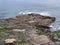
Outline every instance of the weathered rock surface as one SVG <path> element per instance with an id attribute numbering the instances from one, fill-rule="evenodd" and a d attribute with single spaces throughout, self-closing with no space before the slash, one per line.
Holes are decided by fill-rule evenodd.
<path id="1" fill-rule="evenodd" d="M 32 45 L 40 45 L 47 44 L 48 45 L 48 44 L 50 41 L 49 37 L 45 35 L 38 35 L 36 31 L 37 30 L 30 27 L 32 29 L 30 29 L 26 31 L 27 41 L 28 39 L 31 44 Z"/>
<path id="2" fill-rule="evenodd" d="M 42 35 L 40 36 L 36 34 L 36 29 L 32 28 L 33 27 L 31 26 L 38 25 L 45 26 L 55 21 L 56 20 L 55 17 L 43 16 L 39 14 L 36 14 L 32 13 L 30 14 L 24 14 L 23 16 L 23 14 L 20 16 L 16 16 L 15 18 L 3 19 L 0 20 L 0 26 L 3 27 L 10 29 L 26 29 L 26 33 L 27 39 L 28 40 L 31 42 L 31 45 L 42 45 L 47 43 L 51 40 L 45 35 Z M 5 24 L 4 25 L 4 26 L 1 25 Z M 29 27 L 30 25 L 31 27 Z"/>
<path id="3" fill-rule="evenodd" d="M 30 45 L 60 45 L 60 42 L 54 42 L 48 37 L 50 36 L 44 35 L 38 35 L 35 28 L 29 27 L 29 31 L 27 27 L 26 32 L 26 37 L 27 35 L 26 41 L 27 39 L 30 43 Z"/>
<path id="4" fill-rule="evenodd" d="M 0 25 L 6 23 L 8 24 L 7 28 L 23 28 L 24 26 L 24 29 L 27 25 L 32 26 L 37 25 L 41 25 L 45 26 L 55 21 L 56 20 L 55 17 L 43 16 L 39 14 L 36 14 L 32 13 L 30 14 L 23 14 L 25 15 L 21 14 L 20 16 L 16 16 L 15 18 L 3 19 L 0 20 Z"/>

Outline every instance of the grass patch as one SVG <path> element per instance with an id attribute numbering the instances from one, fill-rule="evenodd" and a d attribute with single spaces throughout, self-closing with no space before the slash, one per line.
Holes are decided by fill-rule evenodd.
<path id="1" fill-rule="evenodd" d="M 0 40 L 1 40 L 5 39 L 3 40 L 10 38 L 14 38 L 20 40 L 24 40 L 25 38 L 24 34 L 21 32 L 16 32 L 11 30 L 3 29 L 5 28 L 0 28 Z"/>
<path id="2" fill-rule="evenodd" d="M 44 35 L 45 33 L 43 28 L 38 25 L 39 26 L 35 26 L 35 27 L 37 30 L 36 31 L 38 35 Z"/>
<path id="3" fill-rule="evenodd" d="M 40 35 L 44 35 L 46 33 L 40 30 L 36 30 L 37 34 Z"/>
<path id="4" fill-rule="evenodd" d="M 60 41 L 60 29 L 59 31 L 55 31 L 51 33 L 54 37 L 53 37 L 56 41 Z"/>
<path id="5" fill-rule="evenodd" d="M 18 45 L 30 45 L 30 43 L 28 42 L 24 42 L 26 43 L 18 43 Z"/>

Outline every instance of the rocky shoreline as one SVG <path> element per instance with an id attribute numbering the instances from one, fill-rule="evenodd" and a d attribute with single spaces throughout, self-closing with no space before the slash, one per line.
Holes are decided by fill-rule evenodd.
<path id="1" fill-rule="evenodd" d="M 39 14 L 36 14 L 33 13 L 29 14 L 23 14 L 25 15 L 21 14 L 20 16 L 16 16 L 15 18 L 3 19 L 0 20 L 0 25 L 7 23 L 5 24 L 9 25 L 5 28 L 11 28 L 9 29 L 14 28 L 18 28 L 16 29 L 21 28 L 23 28 L 23 26 L 28 26 L 41 25 L 46 26 L 47 25 L 54 22 L 56 19 L 55 17 L 43 16 Z M 3 25 L 2 27 L 4 27 Z"/>
<path id="2" fill-rule="evenodd" d="M 44 29 L 45 30 L 46 29 L 50 29 L 50 27 L 46 26 L 54 22 L 56 19 L 55 17 L 43 16 L 39 14 L 32 13 L 30 14 L 22 14 L 19 16 L 14 17 L 16 18 L 3 19 L 0 20 L 0 28 L 2 28 L 11 30 L 15 30 L 20 31 L 18 30 L 22 31 L 20 30 L 24 31 L 21 29 L 25 29 L 25 31 L 24 35 L 26 35 L 26 40 L 30 42 L 30 45 L 47 45 L 45 44 L 50 45 L 49 42 L 51 42 L 51 41 L 48 36 L 45 35 L 47 34 L 42 35 L 38 35 L 36 31 L 37 29 L 36 30 L 35 26 L 38 26 Z M 52 43 L 53 43 L 53 42 L 52 41 Z M 52 45 L 52 44 L 51 43 L 51 45 Z"/>

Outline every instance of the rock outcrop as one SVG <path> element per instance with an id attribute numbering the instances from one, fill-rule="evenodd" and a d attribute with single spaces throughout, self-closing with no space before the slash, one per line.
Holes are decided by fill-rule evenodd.
<path id="1" fill-rule="evenodd" d="M 39 14 L 36 14 L 32 13 L 30 14 L 22 14 L 19 16 L 14 17 L 16 18 L 3 19 L 0 20 L 0 25 L 6 23 L 8 24 L 7 28 L 22 28 L 27 26 L 28 24 L 28 26 L 41 25 L 45 26 L 55 21 L 56 20 L 55 17 L 43 16 Z M 3 27 L 4 27 L 4 26 L 3 25 Z"/>
<path id="2" fill-rule="evenodd" d="M 32 14 L 30 14 L 22 14 L 19 16 L 14 17 L 16 18 L 3 19 L 0 20 L 0 27 L 6 28 L 9 29 L 26 29 L 26 32 L 27 40 L 29 40 L 32 45 L 44 45 L 44 44 L 49 42 L 50 40 L 46 35 L 42 35 L 40 36 L 36 34 L 36 29 L 31 26 L 40 25 L 41 27 L 48 28 L 50 27 L 44 27 L 47 25 L 55 21 L 57 19 L 55 17 L 43 16 L 39 14 L 30 13 Z"/>
<path id="3" fill-rule="evenodd" d="M 32 28 L 30 31 L 30 29 L 26 31 L 27 40 L 32 44 L 30 45 L 42 45 L 47 43 L 51 41 L 50 40 L 46 35 L 41 35 L 39 36 L 36 31 L 37 30 Z"/>

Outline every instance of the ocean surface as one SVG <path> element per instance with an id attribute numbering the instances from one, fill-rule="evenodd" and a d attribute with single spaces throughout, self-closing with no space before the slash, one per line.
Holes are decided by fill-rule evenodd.
<path id="1" fill-rule="evenodd" d="M 56 17 L 56 22 L 51 25 L 52 26 L 54 26 L 54 28 L 57 28 L 53 30 L 60 29 L 60 0 L 0 0 L 0 19 L 5 18 L 9 18 L 14 17 L 20 14 L 21 13 L 35 12 L 37 12 L 43 15 L 51 16 Z"/>

